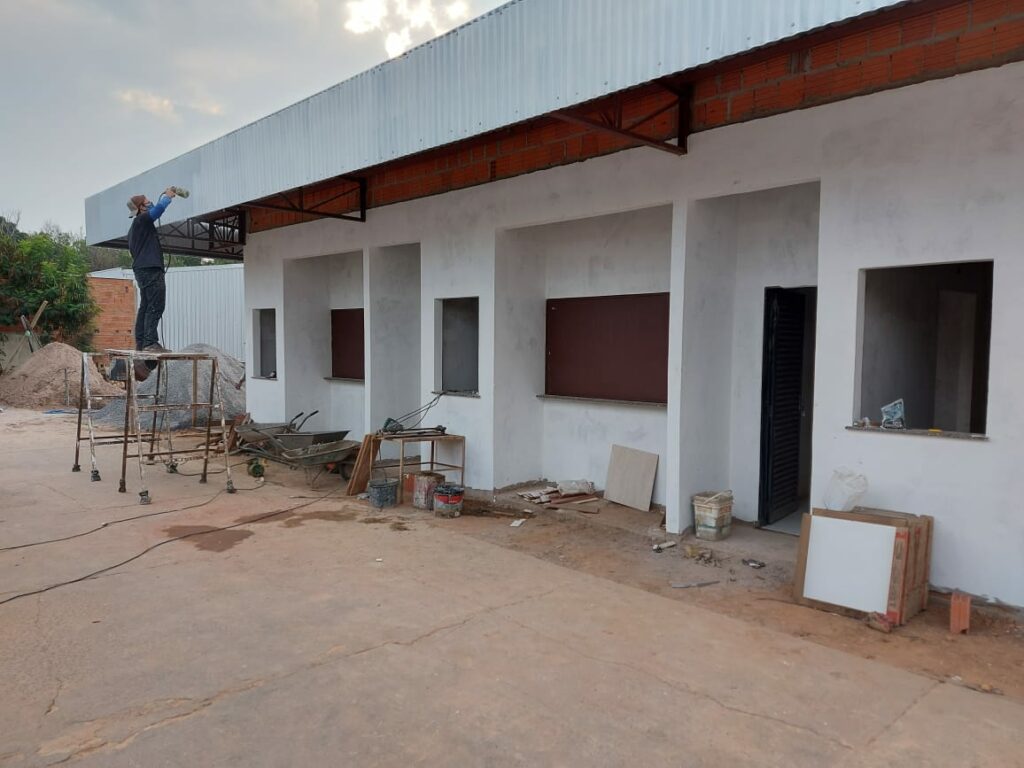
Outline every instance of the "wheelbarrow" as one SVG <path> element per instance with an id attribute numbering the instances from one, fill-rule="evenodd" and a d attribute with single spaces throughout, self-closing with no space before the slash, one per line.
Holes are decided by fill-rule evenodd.
<path id="1" fill-rule="evenodd" d="M 262 460 L 274 461 L 294 469 L 303 468 L 310 488 L 315 488 L 316 482 L 323 472 L 336 468 L 343 479 L 348 479 L 352 473 L 361 443 L 356 441 L 342 439 L 328 442 L 316 443 L 303 447 L 289 449 L 277 438 L 272 435 L 267 435 L 267 439 L 257 444 L 244 445 L 242 450 L 250 454 L 249 475 L 262 476 Z"/>

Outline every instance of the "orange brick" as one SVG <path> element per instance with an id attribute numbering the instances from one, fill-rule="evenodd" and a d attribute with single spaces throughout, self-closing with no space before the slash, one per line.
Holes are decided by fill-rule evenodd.
<path id="1" fill-rule="evenodd" d="M 886 51 L 898 47 L 900 43 L 902 31 L 899 23 L 893 23 L 872 31 L 871 30 L 869 41 L 869 48 L 871 52 L 877 52 Z"/>
<path id="2" fill-rule="evenodd" d="M 842 38 L 839 42 L 838 57 L 838 62 L 847 62 L 861 58 L 868 52 L 869 40 L 869 33 L 861 33 Z"/>
<path id="3" fill-rule="evenodd" d="M 719 98 L 709 101 L 706 105 L 705 123 L 708 125 L 721 125 L 726 121 L 728 114 L 728 101 L 724 98 Z"/>
<path id="4" fill-rule="evenodd" d="M 917 46 L 894 52 L 891 56 L 891 76 L 893 81 L 898 81 L 917 76 L 922 72 L 923 63 L 923 47 Z"/>
<path id="5" fill-rule="evenodd" d="M 753 91 L 743 91 L 733 95 L 730 100 L 729 120 L 742 120 L 747 117 L 753 112 L 754 106 L 754 96 Z"/>
<path id="6" fill-rule="evenodd" d="M 969 22 L 970 12 L 969 4 L 965 3 L 935 12 L 935 26 L 934 31 L 937 36 L 963 31 L 967 28 Z"/>
<path id="7" fill-rule="evenodd" d="M 861 70 L 862 83 L 865 88 L 876 88 L 890 83 L 890 57 L 885 55 L 878 55 L 862 61 Z"/>
<path id="8" fill-rule="evenodd" d="M 923 53 L 922 65 L 925 72 L 938 72 L 954 68 L 956 66 L 957 44 L 956 38 L 949 38 L 926 46 Z"/>
<path id="9" fill-rule="evenodd" d="M 972 0 L 971 5 L 971 23 L 972 27 L 976 27 L 990 24 L 1003 18 L 1006 16 L 1008 8 L 1006 0 Z"/>
<path id="10" fill-rule="evenodd" d="M 969 632 L 970 623 L 971 601 L 971 596 L 958 592 L 954 592 L 950 598 L 950 632 L 953 634 L 960 634 Z"/>
<path id="11" fill-rule="evenodd" d="M 934 17 L 932 13 L 904 20 L 901 25 L 902 29 L 902 42 L 904 45 L 924 40 L 932 36 L 934 27 Z"/>
<path id="12" fill-rule="evenodd" d="M 776 84 L 768 84 L 755 89 L 754 94 L 754 109 L 760 112 L 773 110 L 778 108 L 779 104 L 779 86 Z"/>
<path id="13" fill-rule="evenodd" d="M 1024 49 L 1024 19 L 1001 23 L 996 27 L 992 40 L 992 53 L 996 56 L 1001 56 Z"/>
<path id="14" fill-rule="evenodd" d="M 747 66 L 742 69 L 742 82 L 744 88 L 749 88 L 764 83 L 768 78 L 768 70 L 765 62 L 757 62 L 757 63 Z"/>
<path id="15" fill-rule="evenodd" d="M 805 87 L 804 76 L 801 75 L 786 79 L 779 83 L 778 94 L 778 106 L 782 109 L 792 109 L 802 104 L 805 96 Z"/>
<path id="16" fill-rule="evenodd" d="M 787 54 L 774 57 L 765 62 L 766 70 L 766 78 L 769 80 L 776 80 L 785 77 L 791 73 L 792 69 L 792 57 Z"/>
<path id="17" fill-rule="evenodd" d="M 810 67 L 815 70 L 836 64 L 838 60 L 838 43 L 833 41 L 812 47 L 810 53 Z"/>
<path id="18" fill-rule="evenodd" d="M 994 28 L 977 31 L 970 31 L 958 36 L 957 65 L 971 64 L 981 59 L 987 59 L 991 57 L 995 32 Z"/>
<path id="19" fill-rule="evenodd" d="M 740 90 L 742 86 L 742 78 L 741 71 L 739 69 L 724 73 L 720 77 L 720 93 L 727 94 Z"/>
<path id="20" fill-rule="evenodd" d="M 706 78 L 696 82 L 694 87 L 693 94 L 694 99 L 698 101 L 702 101 L 716 96 L 719 92 L 718 78 Z"/>
<path id="21" fill-rule="evenodd" d="M 827 70 L 829 71 L 808 74 L 805 78 L 805 98 L 814 101 L 819 101 L 831 96 L 832 92 L 832 81 L 836 70 Z"/>

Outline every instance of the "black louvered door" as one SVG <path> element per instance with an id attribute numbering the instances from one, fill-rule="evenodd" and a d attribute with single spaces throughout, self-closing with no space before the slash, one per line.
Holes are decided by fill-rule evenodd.
<path id="1" fill-rule="evenodd" d="M 763 525 L 774 523 L 797 509 L 799 505 L 801 432 L 803 403 L 802 392 L 806 302 L 804 294 L 794 290 L 769 287 L 766 291 L 763 359 L 759 522 Z"/>

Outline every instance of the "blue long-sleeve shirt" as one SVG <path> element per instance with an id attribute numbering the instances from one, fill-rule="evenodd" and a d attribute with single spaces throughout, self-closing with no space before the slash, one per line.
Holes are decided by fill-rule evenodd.
<path id="1" fill-rule="evenodd" d="M 165 194 L 161 194 L 158 201 L 155 205 L 151 206 L 148 212 L 149 218 L 153 221 L 160 219 L 163 213 L 171 202 L 172 198 Z"/>
<path id="2" fill-rule="evenodd" d="M 161 195 L 158 202 L 149 208 L 146 212 L 135 217 L 132 222 L 127 237 L 129 250 L 133 258 L 133 269 L 156 268 L 164 268 L 164 263 L 158 235 L 156 230 L 155 223 L 161 216 L 172 200 L 168 195 Z"/>

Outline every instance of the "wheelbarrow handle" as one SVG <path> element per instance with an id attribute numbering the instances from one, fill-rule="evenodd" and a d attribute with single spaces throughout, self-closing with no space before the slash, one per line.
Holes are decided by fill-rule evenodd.
<path id="1" fill-rule="evenodd" d="M 308 420 L 314 416 L 319 413 L 319 410 L 315 410 L 310 413 L 300 422 L 296 428 L 296 431 L 301 431 L 303 426 Z M 299 415 L 302 416 L 301 412 Z"/>
<path id="2" fill-rule="evenodd" d="M 304 412 L 299 412 L 287 423 L 286 427 L 286 431 L 289 431 L 293 429 L 295 423 L 298 419 L 304 415 Z"/>

